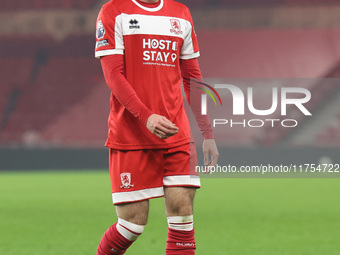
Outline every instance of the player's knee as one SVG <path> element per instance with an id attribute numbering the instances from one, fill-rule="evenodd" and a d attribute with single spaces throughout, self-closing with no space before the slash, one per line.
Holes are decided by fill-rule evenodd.
<path id="1" fill-rule="evenodd" d="M 149 204 L 148 201 L 141 201 L 143 202 L 132 203 L 128 204 L 118 205 L 116 207 L 117 216 L 122 219 L 123 219 L 128 222 L 139 225 L 145 225 L 147 224 L 149 208 Z"/>
<path id="2" fill-rule="evenodd" d="M 141 225 L 146 225 L 148 220 L 148 214 L 145 212 L 140 211 L 142 212 L 137 212 L 124 215 L 121 216 L 123 217 L 118 216 L 118 217 L 123 219 L 134 224 Z"/>
<path id="3" fill-rule="evenodd" d="M 195 191 L 196 190 L 187 188 L 188 189 L 182 188 L 177 188 L 173 189 L 168 189 L 166 193 L 166 199 L 165 199 L 167 211 L 168 216 L 181 216 L 192 215 L 193 213 L 193 203 L 195 192 Z"/>
<path id="4" fill-rule="evenodd" d="M 178 203 L 173 203 L 169 206 L 168 207 L 168 216 L 179 216 L 192 215 L 193 213 L 193 207 L 191 203 L 189 202 L 185 203 L 182 202 Z"/>

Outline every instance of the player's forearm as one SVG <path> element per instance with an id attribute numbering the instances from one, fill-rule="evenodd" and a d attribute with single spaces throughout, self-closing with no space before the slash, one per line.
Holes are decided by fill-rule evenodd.
<path id="1" fill-rule="evenodd" d="M 101 63 L 104 75 L 106 82 L 110 89 L 113 94 L 117 99 L 127 110 L 141 121 L 145 126 L 148 119 L 153 113 L 139 98 L 135 91 L 126 79 L 124 75 L 124 55 L 109 55 L 101 58 Z"/>
<path id="2" fill-rule="evenodd" d="M 201 115 L 200 111 L 201 109 L 201 104 L 200 97 L 201 99 L 202 90 L 195 88 L 198 87 L 203 87 L 203 85 L 198 82 L 203 81 L 200 69 L 198 63 L 198 59 L 190 59 L 188 60 L 181 60 L 181 72 L 183 80 L 183 85 L 187 100 L 191 108 L 199 128 L 205 140 L 206 139 L 214 139 L 210 122 L 209 115 Z M 194 81 L 199 81 L 195 83 Z"/>

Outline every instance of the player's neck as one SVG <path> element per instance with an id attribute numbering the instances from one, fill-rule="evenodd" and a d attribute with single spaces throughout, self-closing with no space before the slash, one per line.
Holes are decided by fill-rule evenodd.
<path id="1" fill-rule="evenodd" d="M 141 2 L 148 3 L 156 3 L 160 1 L 158 0 L 140 0 Z"/>

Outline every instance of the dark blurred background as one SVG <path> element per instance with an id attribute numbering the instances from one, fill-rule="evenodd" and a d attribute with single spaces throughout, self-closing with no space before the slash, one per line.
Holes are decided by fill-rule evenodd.
<path id="1" fill-rule="evenodd" d="M 99 61 L 94 58 L 95 26 L 97 15 L 101 7 L 107 1 L 89 0 L 28 0 L 22 1 L 0 0 L 0 169 L 77 168 L 92 168 L 105 167 L 107 155 L 103 148 L 107 133 L 107 120 L 109 109 L 109 91 L 103 78 Z M 194 1 L 180 1 L 190 7 L 198 35 L 201 53 L 200 64 L 204 77 L 261 78 L 340 78 L 340 0 L 196 0 Z M 305 151 L 299 157 L 305 159 L 308 155 L 317 158 L 323 155 L 331 161 L 338 159 L 340 143 L 340 86 L 327 85 L 320 83 L 313 83 L 309 88 L 317 98 L 311 106 L 318 115 L 313 121 L 300 119 L 301 127 L 298 132 L 284 132 L 277 128 L 270 134 L 264 129 L 253 130 L 241 129 L 225 130 L 219 144 L 230 153 L 248 153 L 253 149 L 282 148 L 296 155 L 295 150 Z M 268 96 L 261 99 L 268 102 Z"/>

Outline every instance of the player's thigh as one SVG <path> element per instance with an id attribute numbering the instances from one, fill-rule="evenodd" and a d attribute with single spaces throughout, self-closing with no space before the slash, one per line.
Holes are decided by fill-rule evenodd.
<path id="1" fill-rule="evenodd" d="M 109 163 L 112 192 L 113 205 L 135 203 L 149 199 L 163 196 L 163 178 L 164 174 L 163 167 L 163 152 L 160 150 L 138 150 L 126 151 L 110 149 L 110 158 Z"/>
<path id="2" fill-rule="evenodd" d="M 195 145 L 194 143 L 188 143 L 176 147 L 165 150 L 164 155 L 164 176 L 163 183 L 164 187 L 191 187 L 200 188 L 200 178 L 198 174 L 195 170 L 197 163 L 197 155 Z"/>
<path id="3" fill-rule="evenodd" d="M 166 212 L 168 217 L 175 216 L 183 216 L 192 215 L 193 213 L 193 205 L 196 189 L 196 187 L 165 187 L 164 190 L 164 199 Z"/>
<path id="4" fill-rule="evenodd" d="M 132 223 L 140 225 L 145 225 L 147 224 L 149 209 L 149 202 L 150 201 L 147 200 L 143 201 L 116 205 L 116 213 L 118 217 Z"/>

